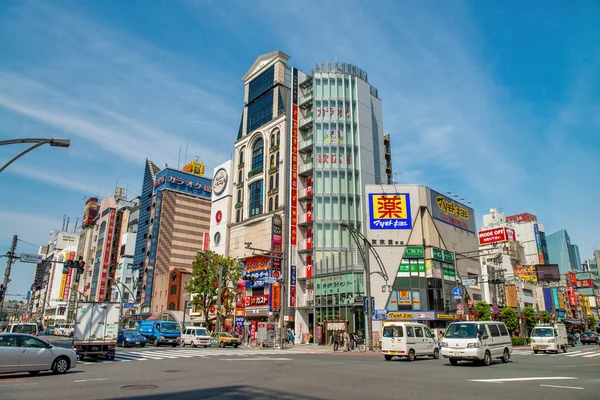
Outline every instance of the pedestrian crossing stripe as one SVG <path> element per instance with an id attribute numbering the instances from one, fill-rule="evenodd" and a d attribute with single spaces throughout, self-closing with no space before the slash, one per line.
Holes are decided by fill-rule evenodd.
<path id="1" fill-rule="evenodd" d="M 559 352 L 561 353 L 555 354 L 545 353 L 542 351 L 536 355 L 544 356 L 544 355 L 552 357 L 576 357 L 591 358 L 600 357 L 600 350 L 589 351 L 579 350 L 569 351 L 566 353 Z M 512 352 L 512 355 L 531 355 L 535 353 L 530 350 L 518 350 Z"/>
<path id="2" fill-rule="evenodd" d="M 99 359 L 96 361 L 81 361 L 80 364 L 89 365 L 110 362 L 122 362 L 141 361 L 184 358 L 222 356 L 237 356 L 241 357 L 262 355 L 262 356 L 274 354 L 321 354 L 318 352 L 306 352 L 279 350 L 252 350 L 230 351 L 224 351 L 214 350 L 210 351 L 196 350 L 172 349 L 174 350 L 145 350 L 117 353 L 114 360 L 105 360 Z"/>

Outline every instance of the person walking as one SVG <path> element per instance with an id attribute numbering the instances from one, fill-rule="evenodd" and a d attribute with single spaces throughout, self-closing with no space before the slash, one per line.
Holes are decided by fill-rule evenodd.
<path id="1" fill-rule="evenodd" d="M 293 346 L 295 342 L 295 333 L 293 328 L 292 327 L 289 331 L 289 340 L 292 345 Z"/>
<path id="2" fill-rule="evenodd" d="M 444 332 L 440 330 L 438 334 L 438 347 L 440 350 L 442 346 L 441 345 L 443 339 L 444 333 Z"/>
<path id="3" fill-rule="evenodd" d="M 346 330 L 344 333 L 344 351 L 346 352 L 350 351 L 350 336 L 348 332 Z"/>
<path id="4" fill-rule="evenodd" d="M 338 331 L 334 331 L 333 334 L 333 338 L 334 352 L 338 350 L 339 344 L 339 338 Z"/>

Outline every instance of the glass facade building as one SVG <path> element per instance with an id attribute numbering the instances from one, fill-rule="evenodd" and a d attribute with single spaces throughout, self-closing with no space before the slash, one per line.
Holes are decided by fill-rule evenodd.
<path id="1" fill-rule="evenodd" d="M 546 243 L 548 251 L 549 263 L 552 264 L 558 264 L 560 273 L 563 274 L 572 271 L 577 271 L 581 269 L 579 252 L 577 246 L 571 244 L 570 236 L 568 234 L 564 229 L 546 236 Z"/>

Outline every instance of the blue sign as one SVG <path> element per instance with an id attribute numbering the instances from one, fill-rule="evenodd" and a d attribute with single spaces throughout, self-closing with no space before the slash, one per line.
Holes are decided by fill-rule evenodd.
<path id="1" fill-rule="evenodd" d="M 297 284 L 296 279 L 296 267 L 295 265 L 291 265 L 290 268 L 290 284 L 291 286 L 295 286 Z"/>
<path id="2" fill-rule="evenodd" d="M 155 180 L 154 187 L 155 193 L 163 189 L 167 189 L 202 197 L 207 199 L 211 199 L 212 187 L 212 180 L 208 178 L 202 177 L 188 173 L 169 168 L 166 168 L 157 174 Z"/>
<path id="3" fill-rule="evenodd" d="M 459 297 L 462 296 L 463 292 L 461 288 L 460 287 L 456 287 L 454 288 L 453 289 L 453 294 L 455 297 Z"/>
<path id="4" fill-rule="evenodd" d="M 372 320 L 379 321 L 387 320 L 388 318 L 388 313 L 387 309 L 375 309 L 372 316 Z"/>
<path id="5" fill-rule="evenodd" d="M 410 195 L 407 193 L 369 193 L 369 217 L 370 229 L 385 230 L 412 229 L 412 224 L 410 202 Z"/>
<path id="6" fill-rule="evenodd" d="M 494 313 L 498 313 L 499 311 L 499 307 L 497 306 L 493 306 L 493 307 L 492 309 Z"/>
<path id="7" fill-rule="evenodd" d="M 124 303 L 123 306 L 124 309 L 133 309 L 135 305 L 134 303 Z"/>
<path id="8" fill-rule="evenodd" d="M 363 310 L 366 315 L 368 313 L 367 306 L 368 308 L 367 301 L 367 297 L 365 296 L 363 296 Z M 371 297 L 371 307 L 372 313 L 375 308 L 375 298 L 373 297 Z"/>
<path id="9" fill-rule="evenodd" d="M 246 283 L 246 287 L 251 288 L 260 288 L 265 287 L 268 283 L 263 279 L 269 276 L 269 270 L 267 269 L 263 269 L 265 270 L 260 270 L 256 271 L 248 272 L 245 274 L 247 275 L 254 278 L 254 282 L 252 285 L 251 281 L 247 281 Z"/>

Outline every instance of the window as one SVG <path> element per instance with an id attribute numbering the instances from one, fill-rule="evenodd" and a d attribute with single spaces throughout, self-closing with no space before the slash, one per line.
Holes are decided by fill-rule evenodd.
<path id="1" fill-rule="evenodd" d="M 0 336 L 0 347 L 17 347 L 17 343 L 16 338 L 18 337 L 11 335 L 7 335 L 3 336 Z"/>
<path id="2" fill-rule="evenodd" d="M 261 168 L 263 167 L 263 160 L 264 142 L 262 138 L 261 138 L 257 140 L 253 146 L 252 153 L 252 169 Z"/>
<path id="3" fill-rule="evenodd" d="M 271 198 L 273 197 L 269 198 L 269 212 L 273 211 L 273 198 Z"/>
<path id="4" fill-rule="evenodd" d="M 274 64 L 249 83 L 249 87 L 248 102 L 251 102 L 269 89 L 274 85 Z"/>
<path id="5" fill-rule="evenodd" d="M 434 337 L 431 331 L 427 328 L 424 329 L 426 337 L 433 339 L 434 339 Z"/>
<path id="6" fill-rule="evenodd" d="M 263 179 L 258 181 L 254 182 L 250 185 L 250 207 L 249 212 L 251 217 L 262 214 L 263 210 Z"/>
<path id="7" fill-rule="evenodd" d="M 272 190 L 273 188 L 273 181 L 274 177 L 271 175 L 269 178 L 269 190 Z"/>
<path id="8" fill-rule="evenodd" d="M 415 327 L 416 338 L 417 337 L 421 338 L 424 337 L 424 335 L 422 327 Z"/>
<path id="9" fill-rule="evenodd" d="M 275 166 L 275 160 L 274 155 L 271 155 L 270 158 L 270 164 L 269 166 L 270 168 Z"/>
<path id="10" fill-rule="evenodd" d="M 275 197 L 275 209 L 279 208 L 279 197 L 277 194 Z"/>
<path id="11" fill-rule="evenodd" d="M 238 190 L 237 193 L 237 201 L 238 203 L 241 202 L 241 190 Z"/>
<path id="12" fill-rule="evenodd" d="M 171 285 L 170 290 L 170 294 L 172 295 L 176 295 L 177 293 L 177 286 L 175 285 Z"/>
<path id="13" fill-rule="evenodd" d="M 236 212 L 236 223 L 239 223 L 241 219 L 241 211 L 239 208 Z"/>
<path id="14" fill-rule="evenodd" d="M 133 278 L 129 277 L 125 279 L 125 283 L 128 284 L 130 284 L 132 280 L 132 279 Z"/>
<path id="15" fill-rule="evenodd" d="M 276 137 L 276 143 L 278 147 L 280 144 L 280 132 L 281 131 L 277 130 Z"/>
<path id="16" fill-rule="evenodd" d="M 238 172 L 238 182 L 236 183 L 240 184 L 243 183 L 243 171 L 240 169 Z"/>
<path id="17" fill-rule="evenodd" d="M 401 326 L 386 326 L 383 331 L 383 335 L 384 337 L 393 338 L 403 337 L 403 327 Z"/>
<path id="18" fill-rule="evenodd" d="M 275 187 L 279 187 L 279 173 L 276 173 L 275 178 Z"/>
<path id="19" fill-rule="evenodd" d="M 280 155 L 278 151 L 276 154 L 276 156 L 275 165 L 278 166 L 280 162 Z"/>
<path id="20" fill-rule="evenodd" d="M 22 337 L 21 347 L 34 348 L 44 348 L 46 347 L 45 343 L 38 339 L 30 337 Z"/>
<path id="21" fill-rule="evenodd" d="M 500 332 L 499 329 L 497 325 L 490 324 L 489 326 L 488 324 L 488 328 L 490 332 L 492 337 L 498 337 L 500 336 Z"/>
<path id="22" fill-rule="evenodd" d="M 247 134 L 255 130 L 261 126 L 272 120 L 273 114 L 273 99 L 274 95 L 272 89 L 258 98 L 248 106 L 247 129 Z"/>
<path id="23" fill-rule="evenodd" d="M 274 147 L 275 145 L 275 135 L 273 132 L 270 137 L 270 147 Z"/>
<path id="24" fill-rule="evenodd" d="M 244 163 L 244 150 L 242 150 L 244 149 L 240 150 L 239 155 L 239 163 Z"/>
<path id="25" fill-rule="evenodd" d="M 406 328 L 407 330 L 407 337 L 415 337 L 414 332 L 414 331 L 413 327 L 408 327 Z"/>
<path id="26" fill-rule="evenodd" d="M 509 336 L 509 333 L 505 325 L 503 324 L 499 324 L 498 327 L 502 336 Z"/>
<path id="27" fill-rule="evenodd" d="M 174 302 L 170 302 L 168 308 L 168 310 L 175 310 L 175 304 Z"/>

